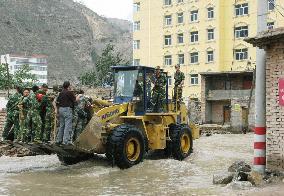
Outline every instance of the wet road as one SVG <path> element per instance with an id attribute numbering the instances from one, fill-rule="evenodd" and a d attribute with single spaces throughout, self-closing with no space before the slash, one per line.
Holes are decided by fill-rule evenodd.
<path id="1" fill-rule="evenodd" d="M 194 153 L 184 161 L 178 161 L 171 159 L 166 159 L 159 155 L 154 155 L 149 157 L 142 163 L 134 167 L 127 170 L 121 170 L 116 167 L 113 168 L 108 164 L 103 156 L 98 156 L 89 161 L 70 166 L 62 166 L 55 155 L 17 158 L 4 157 L 0 157 L 0 195 L 19 195 L 23 196 L 38 195 L 231 195 L 244 194 L 244 192 L 233 190 L 227 187 L 217 186 L 212 184 L 212 175 L 221 171 L 225 171 L 232 162 L 241 159 L 251 163 L 253 156 L 253 134 L 246 135 L 216 135 L 209 137 L 203 137 L 195 141 L 194 146 Z"/>

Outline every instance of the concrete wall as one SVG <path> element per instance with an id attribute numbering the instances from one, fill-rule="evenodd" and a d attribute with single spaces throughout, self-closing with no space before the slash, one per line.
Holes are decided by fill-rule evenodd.
<path id="1" fill-rule="evenodd" d="M 278 81 L 280 78 L 284 79 L 284 43 L 280 42 L 270 47 L 267 50 L 266 78 L 266 114 L 267 136 L 267 168 L 273 170 L 279 170 L 284 171 L 284 106 L 279 105 L 278 85 Z"/>

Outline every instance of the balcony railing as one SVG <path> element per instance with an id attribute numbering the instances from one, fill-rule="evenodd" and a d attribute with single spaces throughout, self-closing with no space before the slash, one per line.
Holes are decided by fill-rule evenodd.
<path id="1" fill-rule="evenodd" d="M 246 90 L 209 90 L 209 91 L 206 97 L 207 100 L 229 100 L 235 98 L 248 98 L 250 95 L 250 89 Z"/>

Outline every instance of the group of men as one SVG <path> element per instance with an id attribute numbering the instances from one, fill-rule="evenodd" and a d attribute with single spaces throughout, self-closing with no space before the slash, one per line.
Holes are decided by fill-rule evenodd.
<path id="1" fill-rule="evenodd" d="M 153 110 L 153 112 L 163 112 L 163 106 L 166 99 L 166 90 L 165 88 L 167 83 L 167 79 L 165 75 L 161 71 L 159 65 L 156 69 L 154 83 L 152 98 Z M 175 67 L 176 71 L 174 75 L 175 82 L 174 83 L 174 89 L 173 102 L 175 107 L 175 111 L 180 109 L 180 105 L 182 101 L 182 93 L 185 77 L 184 73 L 180 71 L 180 65 L 176 65 Z"/>
<path id="2" fill-rule="evenodd" d="M 22 88 L 18 86 L 15 87 L 16 91 L 17 92 L 10 96 L 6 107 L 7 111 L 7 117 L 2 136 L 4 140 L 9 140 L 21 142 L 49 142 L 55 139 L 57 143 L 61 143 L 68 144 L 74 141 L 82 131 L 91 118 L 92 113 L 91 100 L 85 96 L 82 90 L 78 91 L 76 97 L 74 92 L 70 88 L 70 82 L 65 82 L 61 91 L 56 85 L 50 93 L 47 85 L 43 84 L 40 88 L 35 85 L 31 88 Z M 68 100 L 71 99 L 71 104 L 67 106 L 70 108 L 72 118 L 66 120 L 66 114 L 61 111 L 64 104 L 68 103 L 64 94 L 67 90 L 69 95 Z M 68 139 L 63 140 L 64 130 L 65 127 L 70 130 L 68 132 L 69 134 Z M 67 88 L 65 83 L 69 84 Z"/>
<path id="3" fill-rule="evenodd" d="M 40 89 L 36 84 L 31 88 L 23 88 L 20 86 L 16 86 L 16 93 L 10 96 L 6 107 L 7 111 L 7 118 L 2 135 L 4 140 L 12 140 L 26 142 L 32 142 L 49 141 L 51 136 L 52 130 L 54 126 L 54 111 L 53 102 L 58 91 L 59 90 L 54 89 L 54 92 L 50 93 L 48 91 L 48 86 L 45 84 L 43 84 Z"/>

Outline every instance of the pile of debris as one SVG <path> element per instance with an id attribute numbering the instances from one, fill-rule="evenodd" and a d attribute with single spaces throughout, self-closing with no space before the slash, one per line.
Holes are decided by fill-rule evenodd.
<path id="1" fill-rule="evenodd" d="M 273 183 L 282 182 L 284 178 L 284 174 L 277 172 L 267 172 L 263 175 L 257 172 L 253 171 L 252 172 L 251 166 L 243 161 L 236 161 L 230 166 L 226 172 L 220 173 L 213 175 L 213 184 L 222 184 L 232 188 L 233 189 L 239 189 L 243 190 L 248 189 L 254 186 L 262 186 L 268 183 Z"/>
<path id="2" fill-rule="evenodd" d="M 0 157 L 2 156 L 19 157 L 29 156 L 33 156 L 37 155 L 36 153 L 32 152 L 26 148 L 18 146 L 13 145 L 12 143 L 0 142 Z"/>

